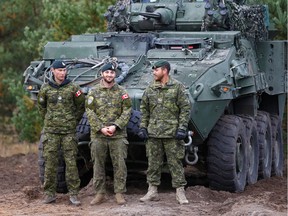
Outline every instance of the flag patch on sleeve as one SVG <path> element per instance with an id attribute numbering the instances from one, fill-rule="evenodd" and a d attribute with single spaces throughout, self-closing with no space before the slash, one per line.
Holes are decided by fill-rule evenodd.
<path id="1" fill-rule="evenodd" d="M 123 96 L 122 94 L 122 100 L 127 99 L 129 98 L 128 94 L 124 94 Z"/>
<path id="2" fill-rule="evenodd" d="M 76 97 L 78 97 L 82 94 L 81 90 L 78 90 L 75 94 Z"/>

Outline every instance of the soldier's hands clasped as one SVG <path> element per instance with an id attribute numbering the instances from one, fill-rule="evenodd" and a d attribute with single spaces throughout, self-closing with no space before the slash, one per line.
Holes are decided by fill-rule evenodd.
<path id="1" fill-rule="evenodd" d="M 112 130 L 108 127 L 105 127 L 101 129 L 102 134 L 106 135 L 104 136 L 109 136 L 109 137 L 113 136 L 115 131 L 110 131 Z"/>
<path id="2" fill-rule="evenodd" d="M 138 134 L 139 138 L 144 140 L 148 139 L 148 133 L 146 128 L 140 128 Z"/>
<path id="3" fill-rule="evenodd" d="M 177 129 L 175 138 L 178 140 L 182 140 L 186 138 L 187 134 L 187 131 L 183 129 Z"/>

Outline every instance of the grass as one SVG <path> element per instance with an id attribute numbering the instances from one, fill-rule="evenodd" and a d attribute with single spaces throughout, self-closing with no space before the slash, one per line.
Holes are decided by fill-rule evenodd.
<path id="1" fill-rule="evenodd" d="M 19 142 L 18 138 L 16 135 L 6 134 L 0 134 L 0 157 L 8 157 L 17 154 L 37 153 L 38 149 L 38 147 L 37 143 Z"/>
<path id="2" fill-rule="evenodd" d="M 19 141 L 18 135 L 16 133 L 15 129 L 12 124 L 11 121 L 11 117 L 7 116 L 0 115 L 0 126 L 1 130 L 0 135 L 0 157 L 9 157 L 13 155 L 19 154 L 36 153 L 38 152 L 38 144 L 36 143 L 23 142 Z"/>

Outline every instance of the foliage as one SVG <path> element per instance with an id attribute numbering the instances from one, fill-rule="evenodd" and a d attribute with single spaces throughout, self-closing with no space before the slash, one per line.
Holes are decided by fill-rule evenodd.
<path id="1" fill-rule="evenodd" d="M 34 25 L 38 22 L 39 12 L 39 8 L 41 8 L 41 1 L 37 0 L 0 0 L 0 6 L 1 10 L 0 17 L 0 66 L 1 64 L 0 73 L 0 113 L 8 113 L 9 117 L 11 113 L 6 110 L 11 110 L 15 108 L 16 100 L 14 96 L 7 90 L 9 86 L 3 81 L 7 79 L 18 77 L 18 79 L 22 79 L 20 74 L 31 60 L 33 56 L 28 53 L 21 45 L 21 40 L 24 36 L 23 31 L 24 26 L 29 25 Z"/>
<path id="2" fill-rule="evenodd" d="M 0 113 L 7 113 L 7 110 L 14 110 L 12 120 L 17 131 L 19 132 L 21 140 L 33 141 L 37 139 L 40 131 L 41 125 L 35 106 L 31 106 L 31 101 L 22 88 L 20 80 L 23 72 L 29 64 L 31 60 L 39 59 L 41 58 L 44 46 L 49 41 L 55 41 L 66 40 L 73 34 L 89 33 L 101 31 L 105 31 L 105 22 L 102 16 L 108 6 L 116 0 L 33 0 L 0 0 L 0 6 L 1 10 L 0 17 L 0 53 L 1 57 L 0 62 L 1 66 L 0 73 Z"/>
<path id="3" fill-rule="evenodd" d="M 29 25 L 36 25 L 38 21 L 39 13 L 39 8 L 41 8 L 41 1 L 35 0 L 28 0 L 30 1 L 22 0 L 1 0 L 0 5 L 1 10 L 0 17 L 0 56 L 1 54 L 0 64 L 3 66 L 0 70 L 0 75 L 9 68 L 13 68 L 15 71 L 23 69 L 29 60 L 32 56 L 27 55 L 24 49 L 21 49 L 20 40 L 23 36 L 23 30 L 24 26 Z M 17 58 L 17 64 L 14 63 Z"/>
<path id="4" fill-rule="evenodd" d="M 276 37 L 275 39 L 287 40 L 287 0 L 276 0 L 278 1 L 272 0 L 248 0 L 249 3 L 254 4 L 264 4 L 268 5 L 269 9 L 270 23 L 271 21 L 274 27 L 278 32 Z"/>
<path id="5" fill-rule="evenodd" d="M 26 92 L 24 91 L 23 86 L 21 81 L 9 80 L 8 79 L 4 81 L 9 84 L 9 92 L 13 95 L 16 100 L 16 104 L 17 108 L 13 110 L 13 114 L 12 121 L 16 129 L 16 130 L 19 134 L 19 138 L 21 141 L 24 140 L 31 142 L 34 142 L 39 139 L 39 135 L 41 131 L 42 125 L 42 121 L 38 112 L 35 106 L 34 107 L 34 102 L 30 99 Z"/>
<path id="6" fill-rule="evenodd" d="M 277 38 L 280 39 L 287 39 L 287 0 L 281 0 L 275 1 L 269 0 L 271 11 L 270 13 L 273 15 L 272 21 L 274 22 L 275 26 L 276 29 L 279 30 L 279 35 L 277 35 Z"/>
<path id="7" fill-rule="evenodd" d="M 102 16 L 103 12 L 104 13 L 111 1 L 99 0 L 84 0 L 80 1 L 76 0 L 63 0 L 59 1 L 51 0 L 43 0 L 43 4 L 44 6 L 41 15 L 41 20 L 43 21 L 36 26 L 26 26 L 24 30 L 24 34 L 25 38 L 21 41 L 24 48 L 30 51 L 31 56 L 32 55 L 37 59 L 41 58 L 44 46 L 48 41 L 60 41 L 67 40 L 70 36 L 75 34 L 90 33 L 105 31 L 105 22 Z"/>
<path id="8" fill-rule="evenodd" d="M 13 110 L 15 106 L 16 100 L 13 95 L 10 94 L 9 90 L 9 86 L 7 82 L 5 82 L 6 77 L 10 76 L 7 74 L 11 74 L 11 77 L 15 76 L 15 73 L 13 73 L 12 69 L 7 69 L 4 74 L 0 74 L 0 81 L 1 79 L 0 86 L 0 105 L 1 103 L 0 110 L 0 115 L 4 115 L 10 117 L 12 116 L 12 114 L 11 110 Z"/>

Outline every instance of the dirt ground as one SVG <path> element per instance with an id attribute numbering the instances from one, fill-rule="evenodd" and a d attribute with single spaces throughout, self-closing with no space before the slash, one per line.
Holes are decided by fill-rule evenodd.
<path id="1" fill-rule="evenodd" d="M 274 216 L 283 215 L 287 216 L 287 171 L 283 177 L 273 177 L 267 180 L 260 180 L 256 184 L 246 187 L 245 191 L 241 193 L 232 193 L 221 191 L 214 191 L 204 186 L 191 186 L 186 189 L 187 199 L 191 202 L 187 205 L 179 205 L 176 201 L 175 196 L 175 192 L 171 187 L 169 178 L 164 176 L 162 185 L 159 189 L 161 199 L 157 202 L 141 203 L 138 199 L 146 193 L 147 186 L 145 182 L 145 177 L 139 178 L 129 177 L 127 183 L 127 192 L 125 196 L 127 200 L 127 204 L 118 206 L 116 203 L 112 191 L 112 181 L 107 185 L 109 198 L 107 202 L 97 206 L 90 206 L 89 204 L 93 197 L 94 193 L 91 183 L 80 191 L 79 197 L 83 203 L 80 207 L 76 207 L 69 204 L 68 196 L 64 194 L 57 194 L 57 200 L 55 204 L 46 205 L 41 203 L 43 195 L 43 190 L 39 181 L 38 176 L 37 153 L 30 153 L 26 154 L 19 154 L 7 157 L 0 157 L 0 215 L 8 216 L 23 215 L 41 215 L 45 216 L 60 215 L 97 215 L 110 216 L 108 215 L 148 216 L 153 215 L 158 216 L 163 215 L 167 216 L 178 215 L 240 215 L 263 216 L 269 215 Z"/>

